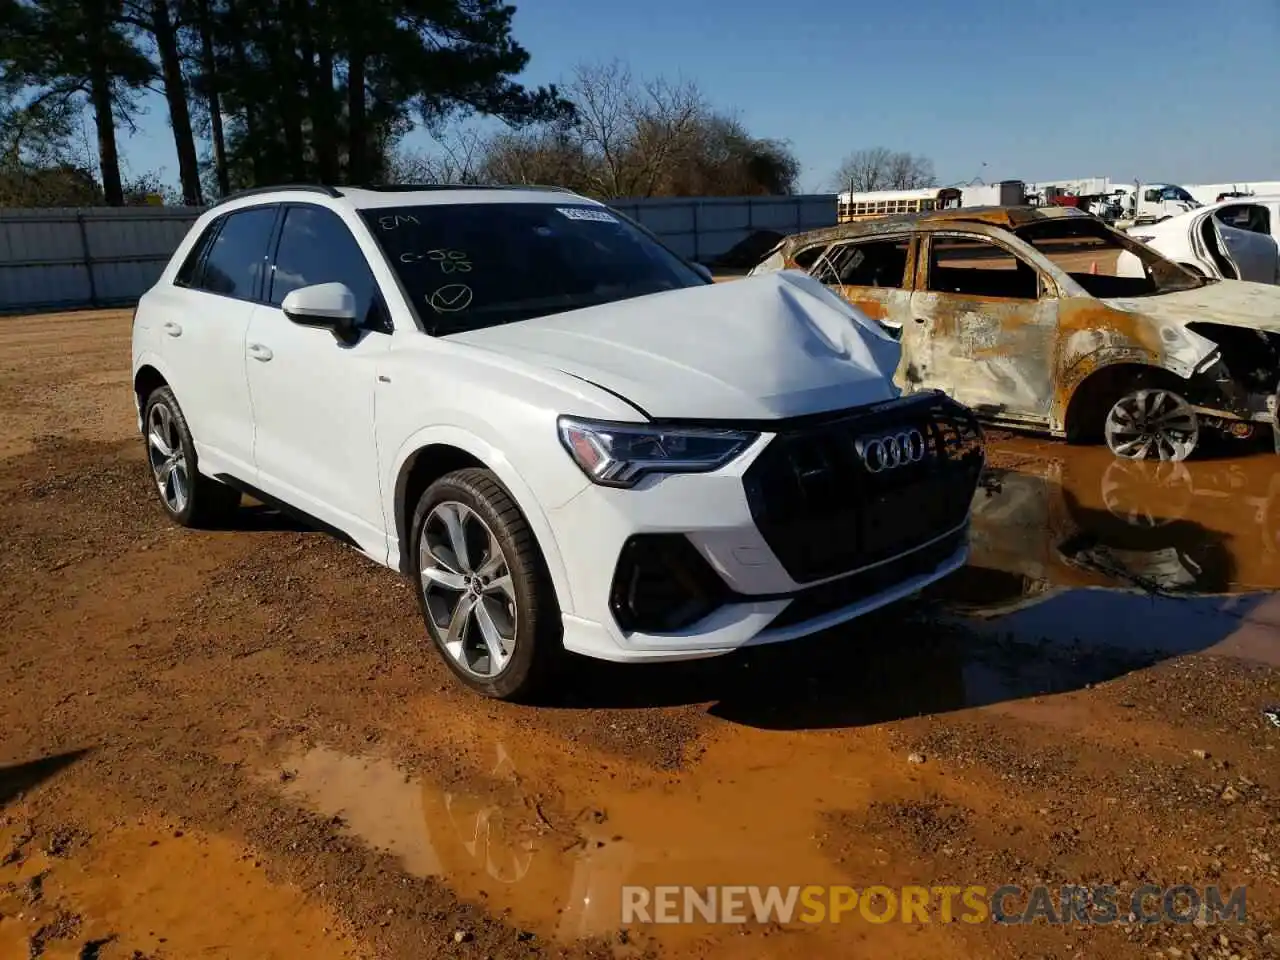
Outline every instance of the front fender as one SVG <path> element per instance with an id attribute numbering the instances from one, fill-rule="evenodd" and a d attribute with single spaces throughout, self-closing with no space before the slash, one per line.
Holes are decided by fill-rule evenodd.
<path id="1" fill-rule="evenodd" d="M 1185 380 L 1208 368 L 1219 356 L 1218 344 L 1180 324 L 1090 301 L 1082 301 L 1063 312 L 1057 362 L 1053 419 L 1059 427 L 1063 423 L 1068 404 L 1079 385 L 1099 369 L 1120 364 L 1137 364 L 1165 370 Z"/>
<path id="2" fill-rule="evenodd" d="M 563 612 L 571 613 L 574 608 L 569 580 L 556 537 L 539 498 L 501 449 L 471 430 L 452 425 L 434 425 L 414 432 L 401 443 L 392 460 L 389 481 L 383 485 L 386 515 L 395 519 L 396 536 L 390 545 L 396 553 L 388 558 L 392 567 L 403 569 L 409 534 L 405 520 L 405 484 L 408 478 L 410 459 L 420 450 L 433 445 L 447 445 L 463 451 L 479 461 L 497 477 L 515 501 L 529 525 L 540 548 Z M 582 476 L 583 485 L 589 482 Z"/>

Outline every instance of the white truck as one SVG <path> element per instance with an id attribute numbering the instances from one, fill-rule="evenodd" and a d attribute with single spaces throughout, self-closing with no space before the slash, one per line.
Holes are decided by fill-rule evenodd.
<path id="1" fill-rule="evenodd" d="M 1175 184 L 1138 182 L 1134 187 L 1116 191 L 1121 197 L 1125 218 L 1135 225 L 1155 223 L 1200 207 L 1200 203 L 1184 188 Z"/>
<path id="2" fill-rule="evenodd" d="M 1198 208 L 1200 204 L 1187 189 L 1177 184 L 1135 181 L 1125 184 L 1101 177 L 1070 180 L 1033 182 L 1026 185 L 1027 194 L 1033 203 L 1044 205 L 1072 205 L 1114 223 L 1122 228 L 1138 224 L 1149 224 Z"/>

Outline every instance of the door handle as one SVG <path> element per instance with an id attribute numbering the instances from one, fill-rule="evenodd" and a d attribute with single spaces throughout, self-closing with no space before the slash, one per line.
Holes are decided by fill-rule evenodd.
<path id="1" fill-rule="evenodd" d="M 248 345 L 248 353 L 255 359 L 264 362 L 271 360 L 273 356 L 272 351 L 264 345 L 259 343 L 253 343 Z"/>
<path id="2" fill-rule="evenodd" d="M 182 329 L 181 325 L 173 321 L 166 321 L 163 325 L 165 332 L 172 337 L 179 337 L 182 333 Z"/>

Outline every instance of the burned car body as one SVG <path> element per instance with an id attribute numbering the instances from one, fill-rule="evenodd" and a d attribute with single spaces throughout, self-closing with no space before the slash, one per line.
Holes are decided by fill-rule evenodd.
<path id="1" fill-rule="evenodd" d="M 1280 288 L 1271 285 L 1203 279 L 1086 213 L 1067 207 L 991 207 L 955 209 L 850 223 L 791 236 L 774 248 L 752 273 L 798 268 L 823 281 L 901 340 L 904 352 L 895 378 L 905 392 L 940 388 L 989 421 L 1081 441 L 1104 439 L 1117 457 L 1184 460 L 1210 430 L 1248 437 L 1261 424 L 1280 441 L 1276 423 L 1276 394 L 1280 381 Z"/>

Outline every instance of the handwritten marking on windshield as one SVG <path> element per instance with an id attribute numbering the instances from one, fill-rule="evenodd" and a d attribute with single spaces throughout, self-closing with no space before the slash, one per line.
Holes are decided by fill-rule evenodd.
<path id="1" fill-rule="evenodd" d="M 408 215 L 388 215 L 379 218 L 378 222 L 381 229 L 385 231 L 393 230 L 403 224 L 411 224 L 419 225 L 419 221 L 414 216 Z"/>
<path id="2" fill-rule="evenodd" d="M 472 266 L 465 251 L 436 249 L 427 251 L 427 257 L 434 261 L 438 262 L 443 273 L 470 272 Z"/>
<path id="3" fill-rule="evenodd" d="M 407 264 L 419 262 L 423 260 L 429 260 L 439 265 L 441 272 L 446 274 L 470 272 L 473 264 L 468 260 L 469 255 L 464 251 L 444 249 L 432 249 L 425 253 L 407 252 L 399 256 L 400 262 Z"/>
<path id="4" fill-rule="evenodd" d="M 473 291 L 468 285 L 455 283 L 444 285 L 427 296 L 427 304 L 438 313 L 458 312 L 467 309 L 471 304 L 473 297 Z"/>

